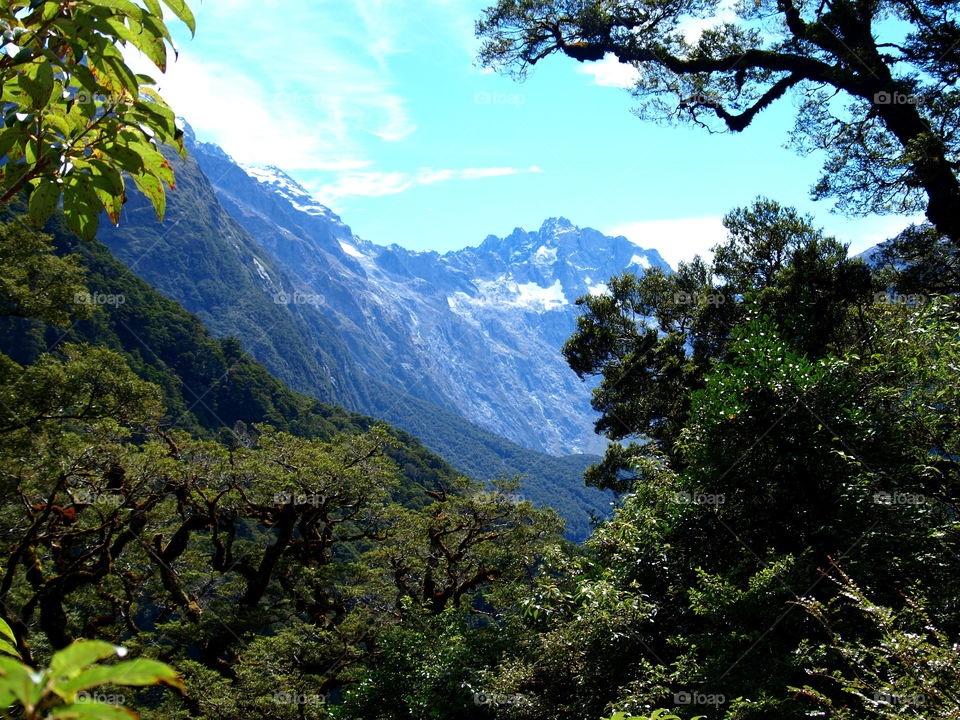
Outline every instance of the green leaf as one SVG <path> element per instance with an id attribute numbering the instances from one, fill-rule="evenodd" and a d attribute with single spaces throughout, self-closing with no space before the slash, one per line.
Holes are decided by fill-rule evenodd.
<path id="1" fill-rule="evenodd" d="M 78 640 L 54 655 L 50 663 L 51 674 L 58 678 L 73 675 L 91 664 L 103 659 L 116 656 L 123 657 L 126 653 L 125 649 L 103 641 L 83 640 Z"/>
<path id="2" fill-rule="evenodd" d="M 9 128 L 0 131 L 0 157 L 6 156 L 11 149 L 16 143 L 25 141 L 28 137 L 27 135 L 17 128 Z"/>
<path id="3" fill-rule="evenodd" d="M 192 35 L 195 35 L 196 29 L 196 24 L 194 16 L 187 4 L 184 0 L 164 0 L 164 4 L 183 22 L 187 25 L 190 30 Z"/>
<path id="4" fill-rule="evenodd" d="M 40 109 L 49 104 L 54 87 L 53 67 L 49 62 L 42 60 L 37 63 L 30 63 L 24 67 L 19 78 L 19 83 L 30 97 L 33 108 Z"/>
<path id="5" fill-rule="evenodd" d="M 95 191 L 110 219 L 115 225 L 119 224 L 120 214 L 122 207 L 126 200 L 126 196 L 121 174 L 108 171 L 105 175 L 91 174 L 91 180 Z"/>
<path id="6" fill-rule="evenodd" d="M 129 27 L 120 19 L 108 18 L 103 21 L 117 37 L 131 44 L 139 50 L 164 73 L 166 69 L 166 47 L 162 34 L 158 35 L 155 27 L 142 24 L 133 19 L 129 20 Z"/>
<path id="7" fill-rule="evenodd" d="M 0 652 L 6 653 L 15 657 L 20 657 L 19 653 L 13 645 L 4 640 L 0 640 Z"/>
<path id="8" fill-rule="evenodd" d="M 98 159 L 91 159 L 90 162 L 91 171 L 94 177 L 95 186 L 99 187 L 106 191 L 110 192 L 114 195 L 119 196 L 124 193 L 124 182 L 121 173 L 108 163 Z"/>
<path id="9" fill-rule="evenodd" d="M 147 659 L 137 659 L 112 665 L 100 665 L 84 671 L 75 677 L 56 686 L 55 691 L 63 696 L 72 694 L 106 684 L 126 686 L 143 686 L 163 683 L 183 690 L 183 685 L 175 671 L 163 662 Z"/>
<path id="10" fill-rule="evenodd" d="M 9 657 L 0 654 L 0 694 L 7 692 L 12 693 L 25 708 L 34 708 L 42 696 L 42 689 L 41 684 L 44 679 L 44 674 L 36 672 L 22 663 Z"/>
<path id="11" fill-rule="evenodd" d="M 8 639 L 13 643 L 16 644 L 17 641 L 15 635 L 7 622 L 0 617 L 0 635 L 2 635 Z"/>
<path id="12" fill-rule="evenodd" d="M 0 617 L 0 634 L 8 640 L 0 640 L 0 651 L 18 658 L 21 656 L 16 648 L 17 640 L 10 626 Z"/>
<path id="13" fill-rule="evenodd" d="M 143 161 L 146 171 L 166 183 L 172 190 L 174 187 L 174 175 L 172 167 L 167 159 L 149 143 L 143 142 L 130 145 L 129 147 L 139 154 Z"/>
<path id="14" fill-rule="evenodd" d="M 125 708 L 93 701 L 76 703 L 59 707 L 47 716 L 47 720 L 69 720 L 75 718 L 79 720 L 85 719 L 98 720 L 128 720 L 138 717 L 136 713 Z"/>
<path id="15" fill-rule="evenodd" d="M 42 13 L 41 17 L 43 21 L 48 21 L 55 17 L 60 9 L 60 3 L 58 2 L 48 1 L 43 4 Z"/>
<path id="16" fill-rule="evenodd" d="M 140 174 L 133 177 L 137 186 L 151 201 L 159 220 L 162 221 L 165 214 L 166 204 L 165 194 L 162 182 L 156 176 L 149 174 Z"/>
<path id="17" fill-rule="evenodd" d="M 30 195 L 28 209 L 30 221 L 37 227 L 42 227 L 52 215 L 56 208 L 60 197 L 60 185 L 52 179 L 43 179 Z"/>
<path id="18" fill-rule="evenodd" d="M 139 96 L 139 84 L 134 74 L 121 57 L 112 55 L 103 56 L 102 61 L 112 72 L 112 75 L 119 80 L 125 90 L 135 98 Z"/>
<path id="19" fill-rule="evenodd" d="M 162 19 L 159 15 L 149 14 L 145 14 L 139 22 L 149 33 L 161 41 L 165 40 L 173 44 L 172 37 L 167 26 L 163 23 Z"/>
<path id="20" fill-rule="evenodd" d="M 63 192 L 64 214 L 68 227 L 82 239 L 89 241 L 95 237 L 98 226 L 100 209 L 102 206 L 95 192 L 87 180 L 81 180 L 64 187 Z"/>
<path id="21" fill-rule="evenodd" d="M 87 0 L 88 4 L 112 9 L 127 17 L 140 20 L 144 14 L 144 10 L 129 0 Z"/>

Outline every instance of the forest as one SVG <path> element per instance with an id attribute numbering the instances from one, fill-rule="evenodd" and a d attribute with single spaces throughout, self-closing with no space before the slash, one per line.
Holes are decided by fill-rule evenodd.
<path id="1" fill-rule="evenodd" d="M 596 383 L 597 430 L 612 442 L 582 482 L 613 493 L 614 510 L 572 543 L 556 511 L 523 499 L 518 477 L 482 484 L 464 477 L 410 434 L 287 388 L 233 338 L 217 338 L 201 320 L 132 274 L 96 238 L 99 223 L 118 222 L 131 182 L 161 219 L 177 180 L 164 151 L 183 150 L 183 132 L 151 77 L 133 71 L 123 48 L 136 47 L 162 74 L 174 51 L 168 23 L 197 24 L 185 0 L 9 0 L 0 6 L 3 113 L 0 150 L 0 715 L 11 718 L 366 720 L 413 718 L 540 720 L 960 719 L 960 137 L 960 34 L 955 3 L 938 0 L 758 0 L 737 5 L 737 17 L 688 43 L 677 29 L 683 17 L 717 11 L 699 0 L 499 0 L 476 21 L 483 65 L 520 76 L 555 54 L 589 63 L 610 55 L 641 70 L 634 93 L 642 119 L 747 133 L 757 114 L 795 93 L 797 149 L 825 153 L 824 174 L 811 193 L 850 214 L 917 212 L 926 217 L 859 258 L 811 217 L 766 195 L 727 212 L 713 257 L 609 278 L 607 293 L 583 296 L 576 330 L 562 349 L 572 373 Z M 901 32 L 895 43 L 876 40 L 884 23 Z"/>

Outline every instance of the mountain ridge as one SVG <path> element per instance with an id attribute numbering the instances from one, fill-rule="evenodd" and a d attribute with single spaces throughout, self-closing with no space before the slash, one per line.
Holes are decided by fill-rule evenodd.
<path id="1" fill-rule="evenodd" d="M 656 250 L 647 250 L 621 236 L 613 238 L 589 228 L 579 228 L 563 217 L 549 218 L 535 231 L 518 228 L 502 239 L 490 234 L 477 244 L 446 252 L 408 250 L 398 245 L 380 245 L 355 235 L 337 214 L 309 197 L 309 192 L 279 168 L 240 166 L 214 145 L 195 143 L 191 148 L 226 208 L 290 274 L 303 297 L 315 297 L 341 333 L 359 367 L 370 376 L 398 385 L 489 430 L 535 450 L 555 455 L 601 453 L 606 443 L 593 432 L 596 415 L 590 407 L 591 386 L 576 377 L 563 360 L 561 346 L 575 329 L 576 299 L 589 293 L 604 292 L 606 279 L 624 270 L 669 266 Z"/>

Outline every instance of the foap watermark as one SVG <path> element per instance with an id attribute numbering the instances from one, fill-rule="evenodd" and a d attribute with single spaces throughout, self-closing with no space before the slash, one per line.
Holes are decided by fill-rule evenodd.
<path id="1" fill-rule="evenodd" d="M 698 305 L 705 303 L 709 305 L 716 306 L 724 304 L 726 299 L 724 295 L 717 293 L 706 294 L 698 293 L 676 292 L 673 297 L 673 303 L 680 305 Z"/>
<path id="2" fill-rule="evenodd" d="M 114 306 L 118 306 L 126 304 L 126 298 L 124 294 L 112 294 L 97 292 L 82 291 L 74 294 L 74 303 L 80 305 L 86 305 L 103 306 L 107 305 Z"/>
<path id="3" fill-rule="evenodd" d="M 898 92 L 879 91 L 873 95 L 873 103 L 876 105 L 916 105 L 920 103 L 921 98 L 916 95 Z"/>
<path id="4" fill-rule="evenodd" d="M 92 692 L 86 691 L 81 691 L 77 693 L 75 703 L 95 703 L 120 706 L 125 705 L 126 701 L 125 695 L 118 693 L 105 693 L 96 691 Z"/>
<path id="5" fill-rule="evenodd" d="M 474 94 L 474 104 L 479 105 L 498 105 L 519 107 L 526 103 L 526 97 L 524 94 L 481 91 Z"/>
<path id="6" fill-rule="evenodd" d="M 720 705 L 725 704 L 726 700 L 724 694 L 711 694 L 686 691 L 682 691 L 674 694 L 673 700 L 676 705 L 703 705 L 716 707 Z"/>
<path id="7" fill-rule="evenodd" d="M 881 291 L 874 294 L 874 302 L 881 304 L 905 305 L 914 306 L 926 303 L 927 297 L 922 294 L 906 294 L 885 292 Z"/>
<path id="8" fill-rule="evenodd" d="M 481 691 L 472 694 L 474 704 L 478 706 L 490 706 L 494 707 L 499 706 L 517 705 L 521 704 L 523 700 L 523 696 L 518 694 L 510 694 Z"/>
<path id="9" fill-rule="evenodd" d="M 879 704 L 898 707 L 903 706 L 923 707 L 927 701 L 926 697 L 920 694 L 912 695 L 900 695 L 881 692 L 878 692 L 873 694 L 873 700 Z"/>
<path id="10" fill-rule="evenodd" d="M 878 491 L 873 494 L 873 499 L 874 503 L 884 505 L 918 505 L 923 504 L 927 501 L 924 495 L 913 493 L 902 493 L 896 492 Z"/>
<path id="11" fill-rule="evenodd" d="M 697 493 L 693 493 L 683 491 L 673 493 L 673 502 L 677 504 L 687 505 L 691 504 L 717 506 L 725 503 L 725 494 Z"/>
<path id="12" fill-rule="evenodd" d="M 90 104 L 105 105 L 111 106 L 125 104 L 133 105 L 133 100 L 132 96 L 122 95 L 113 95 L 97 94 L 91 93 L 85 90 L 80 90 L 70 97 L 65 98 L 84 105 Z"/>
<path id="13" fill-rule="evenodd" d="M 680 108 L 695 107 L 705 107 L 718 108 L 722 107 L 722 102 L 718 94 L 699 92 L 682 99 L 680 102 Z"/>
<path id="14" fill-rule="evenodd" d="M 320 108 L 324 107 L 324 96 L 320 94 L 310 93 L 301 93 L 281 91 L 274 94 L 271 99 L 273 105 L 278 106 L 282 105 Z"/>
<path id="15" fill-rule="evenodd" d="M 281 704 L 305 706 L 316 706 L 326 704 L 326 696 L 322 694 L 308 693 L 304 693 L 293 691 L 277 691 L 272 696 L 274 701 Z"/>
<path id="16" fill-rule="evenodd" d="M 321 305 L 325 302 L 325 298 L 322 294 L 295 292 L 281 292 L 273 294 L 273 302 L 278 305 Z"/>
<path id="17" fill-rule="evenodd" d="M 307 505 L 317 507 L 323 505 L 326 501 L 326 497 L 321 494 L 300 494 L 281 491 L 273 496 L 273 503 L 276 505 Z"/>
<path id="18" fill-rule="evenodd" d="M 73 497 L 76 503 L 84 505 L 95 505 L 100 504 L 115 507 L 121 506 L 125 501 L 125 497 L 118 493 L 102 493 L 87 489 L 82 489 L 73 493 Z"/>
<path id="19" fill-rule="evenodd" d="M 487 500 L 494 503 L 500 504 L 504 504 L 508 503 L 517 504 L 525 502 L 526 498 L 521 494 L 512 491 L 496 490 L 489 491 L 479 490 L 473 495 L 474 499 L 478 499 Z"/>

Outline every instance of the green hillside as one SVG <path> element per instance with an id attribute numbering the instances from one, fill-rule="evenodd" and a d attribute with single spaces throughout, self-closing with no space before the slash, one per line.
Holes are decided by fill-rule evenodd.
<path id="1" fill-rule="evenodd" d="M 68 328 L 55 327 L 32 319 L 0 318 L 0 351 L 22 364 L 30 364 L 41 354 L 67 342 L 85 342 L 122 352 L 138 376 L 161 387 L 167 413 L 165 424 L 194 434 L 231 441 L 255 423 L 265 423 L 302 437 L 328 439 L 341 432 L 364 432 L 382 422 L 292 391 L 243 350 L 234 338 L 215 339 L 197 317 L 163 296 L 117 261 L 101 242 L 82 242 L 66 230 L 58 216 L 48 223 L 58 255 L 78 254 L 85 269 L 91 299 L 106 302 L 88 319 L 77 320 Z M 402 442 L 393 455 L 408 479 L 427 488 L 451 483 L 457 472 L 406 432 L 392 428 L 391 434 Z M 410 490 L 410 497 L 423 495 Z"/>

